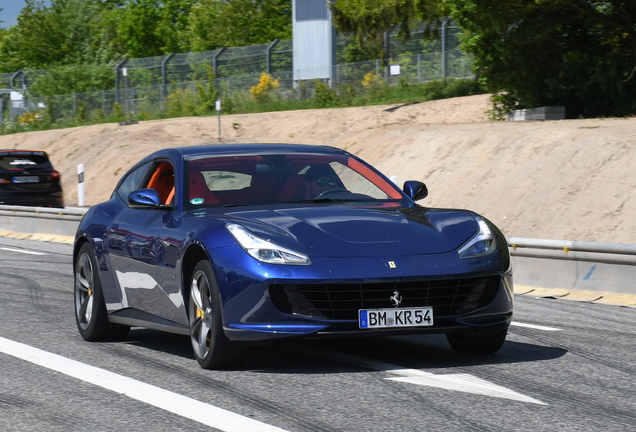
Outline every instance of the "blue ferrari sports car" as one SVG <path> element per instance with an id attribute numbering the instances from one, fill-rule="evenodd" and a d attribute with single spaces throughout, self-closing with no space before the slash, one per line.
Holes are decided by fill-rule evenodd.
<path id="1" fill-rule="evenodd" d="M 190 335 L 196 361 L 204 368 L 221 368 L 239 364 L 249 344 L 286 338 L 337 337 L 444 333 L 455 352 L 473 354 L 496 352 L 503 345 L 513 312 L 512 269 L 504 235 L 488 220 L 468 210 L 426 208 L 415 203 L 428 195 L 427 187 L 419 181 L 406 181 L 402 190 L 370 165 L 342 149 L 319 146 L 275 144 L 236 144 L 163 149 L 141 160 L 122 177 L 109 200 L 90 208 L 79 225 L 74 246 L 74 297 L 76 322 L 82 338 L 91 341 L 126 337 L 131 325 Z"/>

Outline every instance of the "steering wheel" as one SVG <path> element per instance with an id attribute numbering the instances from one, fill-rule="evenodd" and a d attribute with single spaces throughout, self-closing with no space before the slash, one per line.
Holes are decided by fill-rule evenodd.
<path id="1" fill-rule="evenodd" d="M 335 188 L 333 189 L 328 189 L 324 191 L 317 195 L 314 199 L 319 199 L 325 197 L 330 194 L 346 192 L 345 193 L 351 194 L 351 192 L 346 189 L 340 188 Z"/>

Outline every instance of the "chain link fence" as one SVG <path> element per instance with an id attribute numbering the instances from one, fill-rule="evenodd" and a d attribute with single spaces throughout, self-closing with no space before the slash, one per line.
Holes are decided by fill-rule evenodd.
<path id="1" fill-rule="evenodd" d="M 20 109 L 28 112 L 46 110 L 53 120 L 59 119 L 96 120 L 113 116 L 124 117 L 133 115 L 136 119 L 166 114 L 176 105 L 210 103 L 210 97 L 213 93 L 222 100 L 240 92 L 246 92 L 258 83 L 262 74 L 267 73 L 279 81 L 279 90 L 284 97 L 300 99 L 313 96 L 315 85 L 313 80 L 301 83 L 293 81 L 292 40 L 276 40 L 270 43 L 243 47 L 224 48 L 205 52 L 174 54 L 164 56 L 122 60 L 115 69 L 116 89 L 42 97 L 33 97 L 28 94 L 29 76 L 47 72 L 37 71 L 0 74 L 0 89 L 20 89 L 26 95 Z M 369 85 L 369 79 L 387 85 L 395 85 L 400 82 L 419 83 L 446 78 L 472 78 L 472 58 L 459 50 L 459 29 L 449 21 L 437 29 L 441 37 L 432 40 L 422 37 L 423 28 L 413 33 L 409 41 L 398 40 L 395 34 L 389 35 L 385 49 L 389 66 L 381 60 L 346 63 L 346 52 L 353 36 L 337 35 L 337 61 L 329 85 L 337 91 L 344 85 L 360 90 Z M 12 106 L 4 94 L 1 106 Z M 16 114 L 14 109 L 10 116 L 3 116 L 15 121 Z"/>

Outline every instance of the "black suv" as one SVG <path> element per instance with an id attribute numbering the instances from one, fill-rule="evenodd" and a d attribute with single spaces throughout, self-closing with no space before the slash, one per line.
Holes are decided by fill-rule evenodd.
<path id="1" fill-rule="evenodd" d="M 11 205 L 54 207 L 64 208 L 60 173 L 53 168 L 46 153 L 42 151 L 8 150 L 0 150 L 0 204 Z"/>

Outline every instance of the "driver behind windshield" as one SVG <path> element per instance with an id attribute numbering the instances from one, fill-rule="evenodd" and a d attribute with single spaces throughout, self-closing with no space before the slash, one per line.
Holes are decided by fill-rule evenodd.
<path id="1" fill-rule="evenodd" d="M 326 190 L 337 188 L 336 176 L 332 168 L 328 164 L 320 165 L 313 166 L 306 171 L 304 180 L 305 198 L 309 200 L 314 199 Z"/>

